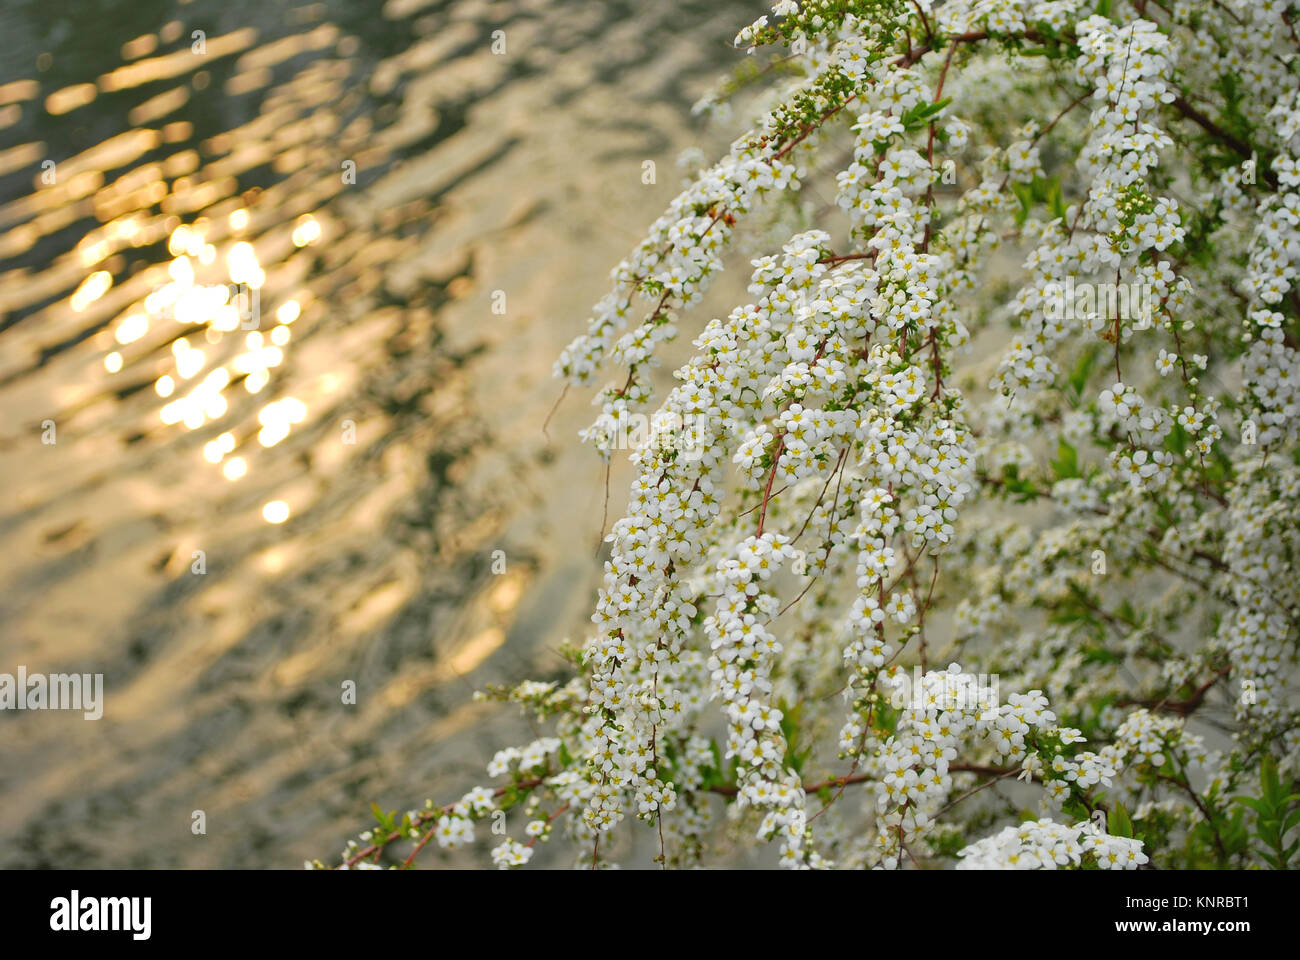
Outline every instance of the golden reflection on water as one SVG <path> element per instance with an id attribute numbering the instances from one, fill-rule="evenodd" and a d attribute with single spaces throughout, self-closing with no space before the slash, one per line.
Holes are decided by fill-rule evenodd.
<path id="1" fill-rule="evenodd" d="M 165 427 L 195 431 L 226 428 L 203 444 L 200 458 L 232 483 L 250 476 L 259 449 L 274 447 L 310 418 L 306 403 L 287 392 L 270 399 L 248 419 L 232 401 L 232 392 L 277 393 L 276 374 L 287 362 L 312 294 L 268 281 L 268 269 L 285 269 L 293 255 L 328 239 L 313 203 L 337 194 L 347 179 L 330 171 L 347 149 L 322 150 L 340 131 L 340 82 L 356 70 L 357 39 L 326 23 L 258 45 L 259 30 L 245 27 L 190 43 L 179 20 L 121 44 L 122 63 L 90 81 L 70 83 L 41 96 L 42 85 L 28 78 L 0 85 L 1 122 L 11 126 L 24 110 L 43 110 L 53 118 L 95 112 L 99 97 L 139 89 L 142 98 L 126 112 L 131 128 L 69 157 L 57 157 L 57 145 L 39 140 L 0 149 L 0 174 L 15 167 L 36 166 L 31 192 L 0 208 L 0 258 L 20 258 L 54 239 L 71 247 L 39 267 L 34 255 L 17 269 L 1 270 L 3 310 L 27 309 L 54 320 L 57 334 L 82 339 L 90 330 L 109 392 L 147 377 L 158 400 L 156 418 Z M 213 80 L 212 69 L 241 53 L 227 71 L 222 93 L 233 98 L 271 87 L 277 67 L 309 51 L 319 56 L 266 93 L 256 117 L 241 125 L 196 136 L 191 122 L 174 118 Z M 240 175 L 268 165 L 279 183 L 240 192 Z M 283 523 L 289 514 L 278 499 L 261 511 L 267 523 Z M 39 300 L 65 284 L 73 287 L 64 300 L 41 308 Z M 165 245 L 169 260 L 150 263 L 138 256 Z M 373 131 L 360 117 L 353 123 L 353 139 Z M 386 150 L 368 150 L 370 165 L 385 161 Z M 70 232 L 86 220 L 99 221 L 77 236 Z M 350 167 L 367 169 L 360 150 Z M 157 159 L 170 143 L 183 148 Z M 51 61 L 42 55 L 37 69 L 48 69 Z M 37 336 L 45 352 L 57 346 Z M 158 92 L 158 84 L 182 82 Z M 168 43 L 180 48 L 156 53 Z M 304 276 L 301 267 L 283 272 Z"/>
<path id="2" fill-rule="evenodd" d="M 167 265 L 168 282 L 149 293 L 140 303 L 133 303 L 113 320 L 113 340 L 123 348 L 142 342 L 151 329 L 171 323 L 186 331 L 171 341 L 170 365 L 155 379 L 154 390 L 161 399 L 169 399 L 157 413 L 162 423 L 195 430 L 222 420 L 231 409 L 225 392 L 239 385 L 250 394 L 260 393 L 271 381 L 274 370 L 283 363 L 292 337 L 290 327 L 302 312 L 297 299 L 286 298 L 267 319 L 273 324 L 264 335 L 259 295 L 267 279 L 253 244 L 240 238 L 221 248 L 208 241 L 209 220 L 202 218 L 175 226 L 166 245 L 173 258 Z M 272 447 L 288 437 L 293 426 L 306 421 L 308 410 L 302 401 L 288 394 L 263 406 L 257 414 L 256 441 L 263 447 Z M 236 481 L 248 474 L 247 450 L 252 433 L 238 426 L 203 445 L 202 459 L 220 467 L 227 480 Z M 105 295 L 112 286 L 112 274 L 103 270 L 91 273 L 68 298 L 71 310 L 81 312 Z M 109 375 L 131 372 L 132 365 L 149 361 L 152 353 L 147 345 L 135 350 L 110 349 L 103 358 Z M 322 227 L 310 213 L 296 220 L 291 238 L 295 249 L 310 246 L 322 238 Z M 82 247 L 82 263 L 95 264 L 107 255 L 105 238 Z M 284 523 L 289 513 L 282 501 L 273 501 L 261 512 L 268 523 Z M 249 212 L 241 207 L 228 215 L 231 234 L 236 237 L 249 225 Z M 116 233 L 129 241 L 138 231 L 132 218 L 119 221 Z"/>
<path id="3" fill-rule="evenodd" d="M 401 804 L 481 773 L 487 715 L 469 701 L 470 689 L 556 670 L 555 644 L 584 624 L 599 568 L 591 559 L 602 473 L 587 452 L 565 442 L 589 415 L 579 402 L 556 415 L 553 447 L 540 431 L 557 393 L 549 366 L 603 291 L 612 256 L 633 244 L 676 189 L 640 183 L 645 156 L 668 168 L 684 143 L 690 99 L 717 75 L 717 44 L 734 35 L 738 14 L 710 0 L 663 4 L 542 0 L 330 0 L 292 5 L 173 0 L 123 2 L 65 1 L 0 7 L 0 404 L 0 478 L 0 666 L 104 672 L 108 704 L 102 724 L 62 725 L 61 718 L 0 716 L 0 851 L 0 866 L 271 866 L 327 854 L 374 798 Z M 213 837 L 195 842 L 186 818 L 200 804 L 218 813 Z M 363 691 L 356 710 L 339 709 L 341 679 Z M 491 34 L 508 30 L 510 56 L 491 54 Z M 509 553 L 509 572 L 495 577 L 489 560 L 498 548 Z M 510 314 L 491 312 L 495 288 L 509 289 Z M 205 53 L 194 53 L 192 31 L 207 23 Z"/>

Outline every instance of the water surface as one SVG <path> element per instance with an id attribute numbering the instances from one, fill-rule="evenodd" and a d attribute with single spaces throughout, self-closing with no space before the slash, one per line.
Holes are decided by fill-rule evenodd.
<path id="1" fill-rule="evenodd" d="M 559 392 L 549 366 L 605 289 L 608 271 L 679 187 L 672 160 L 693 139 L 688 106 L 735 57 L 726 42 L 753 11 L 744 3 L 473 2 L 9 1 L 0 12 L 0 523 L 0 670 L 104 673 L 104 719 L 55 712 L 0 713 L 0 867 L 292 866 L 311 856 L 329 860 L 364 823 L 370 801 L 402 810 L 484 781 L 483 765 L 495 748 L 532 735 L 518 718 L 469 701 L 472 688 L 561 672 L 556 646 L 582 631 L 595 583 L 604 471 L 572 436 L 589 418 L 588 397 L 570 396 L 545 437 L 540 427 Z M 657 162 L 658 184 L 641 183 L 643 160 Z M 207 815 L 207 835 L 190 832 L 194 810 Z M 341 703 L 344 681 L 357 684 L 356 706 Z M 505 554 L 506 574 L 492 574 L 495 550 Z M 505 54 L 491 52 L 496 30 L 504 31 Z"/>

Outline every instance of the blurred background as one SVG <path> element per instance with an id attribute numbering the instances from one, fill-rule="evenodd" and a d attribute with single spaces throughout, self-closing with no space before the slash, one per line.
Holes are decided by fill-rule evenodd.
<path id="1" fill-rule="evenodd" d="M 309 857 L 336 863 L 344 841 L 368 826 L 370 802 L 405 811 L 484 782 L 492 752 L 535 736 L 517 713 L 470 701 L 483 684 L 568 676 L 555 648 L 583 637 L 598 577 L 604 467 L 574 436 L 591 418 L 590 393 L 570 391 L 544 436 L 542 426 L 561 391 L 550 365 L 606 289 L 608 273 L 681 187 L 676 155 L 693 141 L 717 153 L 738 130 L 701 133 L 689 107 L 741 58 L 729 41 L 764 5 L 734 0 L 452 0 L 191 0 L 2 0 L 0 21 L 0 671 L 103 673 L 103 719 L 87 722 L 79 712 L 0 712 L 0 867 L 296 867 Z M 626 468 L 614 471 L 610 516 L 625 504 Z M 205 812 L 207 835 L 191 833 L 193 811 Z M 356 706 L 342 704 L 343 682 L 356 683 Z M 643 161 L 656 162 L 656 184 L 642 183 Z"/>

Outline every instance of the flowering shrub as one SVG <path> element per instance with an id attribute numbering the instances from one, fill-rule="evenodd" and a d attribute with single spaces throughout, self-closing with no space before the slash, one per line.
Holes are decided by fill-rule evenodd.
<path id="1" fill-rule="evenodd" d="M 756 837 L 787 867 L 1242 867 L 1293 861 L 1299 738 L 1293 690 L 1297 654 L 1300 330 L 1300 48 L 1295 5 L 1271 0 L 783 0 L 736 38 L 769 63 L 745 76 L 772 82 L 755 123 L 716 164 L 700 170 L 612 275 L 612 288 L 557 364 L 557 375 L 580 387 L 617 368 L 584 439 L 609 458 L 631 415 L 693 424 L 685 443 L 642 443 L 625 515 L 613 525 L 603 587 L 571 683 L 526 683 L 488 695 L 523 706 L 554 735 L 497 754 L 487 769 L 494 782 L 449 805 L 388 816 L 343 853 L 346 866 L 377 865 L 388 844 L 459 846 L 493 825 L 493 863 L 520 866 L 558 832 L 580 866 L 608 866 L 640 845 L 663 867 L 725 862 Z M 691 314 L 745 223 L 770 252 L 752 259 L 751 301 L 706 321 Z M 694 350 L 659 403 L 650 376 L 665 345 L 690 323 Z"/>

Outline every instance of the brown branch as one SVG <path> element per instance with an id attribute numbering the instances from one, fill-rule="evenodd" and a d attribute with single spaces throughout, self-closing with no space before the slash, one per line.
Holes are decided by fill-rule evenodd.
<path id="1" fill-rule="evenodd" d="M 1177 96 L 1171 104 L 1186 118 L 1192 121 L 1212 136 L 1247 160 L 1257 156 L 1257 152 L 1246 142 L 1219 127 L 1216 123 L 1191 104 L 1183 96 Z M 1259 172 L 1262 179 L 1274 190 L 1278 190 L 1278 182 L 1275 174 L 1266 169 Z"/>
<path id="2" fill-rule="evenodd" d="M 406 836 L 402 831 L 394 831 L 385 838 L 382 844 L 373 843 L 343 862 L 343 866 L 351 867 L 361 860 L 378 853 L 389 844 Z M 502 796 L 512 789 L 530 790 L 542 785 L 543 778 L 533 778 L 497 788 L 491 793 L 494 798 Z M 444 810 L 422 811 L 413 822 L 413 826 L 424 824 L 443 814 Z M 421 848 L 427 839 L 421 842 Z"/>

